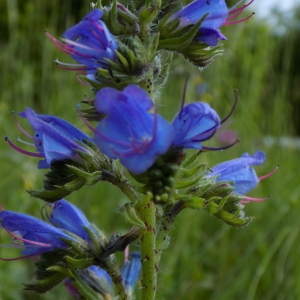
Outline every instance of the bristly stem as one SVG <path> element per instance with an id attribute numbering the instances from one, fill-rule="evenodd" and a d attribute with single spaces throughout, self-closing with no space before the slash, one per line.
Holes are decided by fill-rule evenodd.
<path id="1" fill-rule="evenodd" d="M 160 259 L 163 250 L 166 249 L 169 243 L 169 232 L 172 224 L 173 224 L 175 217 L 179 214 L 181 210 L 185 208 L 184 203 L 183 201 L 177 201 L 176 203 L 169 208 L 166 209 L 162 217 L 160 228 L 157 235 L 156 244 L 156 264 L 158 267 Z"/>
<path id="2" fill-rule="evenodd" d="M 141 219 L 144 223 L 146 228 L 143 232 L 141 229 L 140 240 L 141 259 L 142 267 L 142 294 L 141 299 L 146 300 L 155 300 L 158 267 L 156 264 L 156 251 L 155 247 L 156 241 L 156 209 L 155 205 L 152 200 L 152 195 L 149 194 L 144 196 L 141 202 L 137 204 L 137 210 Z"/>

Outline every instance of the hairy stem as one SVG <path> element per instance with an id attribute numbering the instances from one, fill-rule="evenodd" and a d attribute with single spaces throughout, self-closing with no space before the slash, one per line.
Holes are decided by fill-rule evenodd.
<path id="1" fill-rule="evenodd" d="M 154 300 L 156 293 L 157 273 L 158 267 L 156 264 L 156 252 L 155 248 L 156 232 L 156 209 L 154 204 L 150 195 L 146 195 L 138 205 L 137 210 L 139 214 L 141 219 L 144 223 L 146 228 L 144 231 L 141 231 L 140 238 L 141 259 L 142 267 L 142 295 L 141 299 L 146 300 Z"/>

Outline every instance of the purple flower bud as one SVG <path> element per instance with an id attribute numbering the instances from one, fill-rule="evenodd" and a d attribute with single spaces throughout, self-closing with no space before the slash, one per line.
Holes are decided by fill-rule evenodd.
<path id="1" fill-rule="evenodd" d="M 125 266 L 122 270 L 122 276 L 126 289 L 132 292 L 134 289 L 140 273 L 141 267 L 141 256 L 139 252 L 135 252 L 130 254 L 130 260 L 126 262 Z"/>
<path id="2" fill-rule="evenodd" d="M 10 211 L 4 209 L 0 214 L 1 226 L 7 230 L 14 238 L 24 243 L 24 249 L 22 252 L 23 255 L 33 256 L 34 255 L 40 255 L 41 253 L 48 252 L 52 251 L 56 249 L 66 249 L 70 247 L 66 243 L 62 241 L 62 238 L 71 240 L 74 239 L 62 231 L 62 230 L 51 225 L 43 221 L 28 215 Z M 19 237 L 10 232 L 16 232 L 22 237 Z"/>
<path id="3" fill-rule="evenodd" d="M 172 126 L 164 119 L 155 113 L 149 112 L 155 108 L 153 103 L 145 91 L 139 87 L 134 85 L 129 85 L 121 92 L 111 88 L 104 88 L 97 93 L 95 101 L 95 105 L 98 112 L 107 115 L 99 124 L 96 129 L 94 137 L 95 142 L 101 151 L 111 159 L 115 159 L 119 158 L 122 164 L 133 173 L 138 174 L 142 173 L 152 166 L 158 156 L 167 152 L 172 142 Z"/>
<path id="4" fill-rule="evenodd" d="M 21 128 L 19 124 L 17 123 L 22 132 L 34 141 L 34 144 L 39 153 L 33 153 L 22 150 L 13 144 L 6 137 L 6 139 L 14 149 L 24 154 L 39 157 L 44 157 L 46 160 L 39 161 L 38 168 L 49 168 L 52 162 L 56 161 L 60 161 L 68 159 L 81 162 L 82 158 L 77 154 L 77 150 L 88 152 L 85 148 L 79 145 L 77 141 L 86 140 L 92 142 L 92 139 L 90 138 L 84 133 L 66 121 L 57 117 L 47 115 L 37 114 L 30 108 L 26 108 L 25 112 L 18 113 L 19 115 L 27 119 L 35 132 L 33 137 Z"/>
<path id="5" fill-rule="evenodd" d="M 179 29 L 189 25 L 193 25 L 197 23 L 206 13 L 209 13 L 201 25 L 197 35 L 196 39 L 209 45 L 210 46 L 215 46 L 218 44 L 218 40 L 224 40 L 228 39 L 218 30 L 226 19 L 228 14 L 228 10 L 226 4 L 224 0 L 211 0 L 207 1 L 203 0 L 196 0 L 191 3 L 173 14 L 170 18 L 169 21 L 179 18 L 180 20 Z"/>
<path id="6" fill-rule="evenodd" d="M 105 65 L 105 59 L 114 60 L 116 59 L 115 51 L 118 46 L 116 41 L 109 31 L 104 23 L 100 20 L 103 15 L 103 11 L 99 9 L 95 9 L 85 16 L 83 20 L 66 31 L 63 35 L 64 38 L 62 43 L 57 40 L 46 31 L 47 35 L 58 49 L 70 55 L 71 57 L 82 65 L 65 64 L 57 62 L 61 68 L 79 71 L 87 71 L 87 73 L 95 73 L 95 71 Z"/>
<path id="7" fill-rule="evenodd" d="M 212 168 L 212 173 L 208 174 L 207 177 L 211 177 L 213 176 L 220 175 L 216 181 L 226 180 L 231 181 L 234 183 L 233 185 L 235 189 L 234 192 L 235 193 L 243 195 L 247 193 L 254 188 L 258 184 L 259 180 L 252 166 L 256 166 L 260 165 L 265 161 L 266 157 L 265 153 L 261 151 L 258 151 L 252 156 L 247 153 L 244 153 L 241 158 L 239 158 L 224 162 Z"/>
<path id="8" fill-rule="evenodd" d="M 90 223 L 85 216 L 81 210 L 67 201 L 63 199 L 55 202 L 53 205 L 53 209 L 51 214 L 48 220 L 55 226 L 68 231 L 77 235 L 86 241 L 90 241 L 89 235 L 83 227 L 87 227 L 94 230 Z"/>
<path id="9" fill-rule="evenodd" d="M 202 146 L 200 142 L 207 140 L 212 137 L 220 126 L 220 119 L 218 115 L 207 103 L 201 102 L 197 102 L 186 105 L 176 116 L 172 124 L 174 132 L 173 141 L 173 145 L 177 147 L 191 148 L 198 149 L 202 149 Z"/>

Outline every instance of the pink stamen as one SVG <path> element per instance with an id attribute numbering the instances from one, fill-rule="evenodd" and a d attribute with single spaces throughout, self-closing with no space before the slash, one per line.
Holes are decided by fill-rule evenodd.
<path id="1" fill-rule="evenodd" d="M 5 141 L 7 141 L 10 146 L 15 150 L 20 153 L 24 154 L 28 156 L 36 157 L 45 158 L 44 154 L 31 152 L 27 151 L 24 150 L 18 147 L 11 142 L 8 138 L 9 137 L 5 137 Z"/>
<path id="2" fill-rule="evenodd" d="M 131 145 L 131 143 L 123 142 L 110 138 L 104 135 L 103 135 L 90 125 L 83 115 L 81 111 L 79 109 L 78 111 L 79 117 L 80 117 L 88 128 L 101 138 L 105 139 L 106 141 L 121 145 L 122 146 L 130 147 Z"/>
<path id="3" fill-rule="evenodd" d="M 126 264 L 129 259 L 129 245 L 127 245 L 124 252 L 124 266 Z"/>
<path id="4" fill-rule="evenodd" d="M 18 122 L 14 112 L 13 110 L 11 113 L 13 116 L 15 122 L 20 131 L 26 135 L 28 137 L 33 140 L 34 139 L 33 136 L 31 136 L 28 132 L 24 130 Z"/>
<path id="5" fill-rule="evenodd" d="M 235 90 L 235 101 L 233 106 L 231 110 L 227 116 L 227 117 L 224 118 L 221 122 L 221 124 L 225 122 L 233 113 L 236 107 L 238 101 L 237 90 Z"/>
<path id="6" fill-rule="evenodd" d="M 3 258 L 0 258 L 1 261 L 13 261 L 20 260 L 26 258 L 33 257 L 31 256 L 36 256 L 39 254 L 32 254 L 24 256 L 23 256 L 16 258 L 7 259 Z"/>
<path id="7" fill-rule="evenodd" d="M 24 243 L 25 242 L 29 244 L 34 245 L 40 247 L 50 247 L 53 245 L 44 243 L 36 242 L 29 240 L 21 238 L 18 236 L 9 231 L 5 225 L 4 228 L 8 233 L 11 236 L 15 239 Z"/>
<path id="8" fill-rule="evenodd" d="M 250 202 L 261 202 L 269 199 L 270 198 L 269 196 L 264 198 L 256 198 L 245 196 L 243 196 L 243 200 L 239 202 L 241 203 L 244 204 L 246 204 Z"/>
<path id="9" fill-rule="evenodd" d="M 227 26 L 237 24 L 245 21 L 252 17 L 255 13 L 253 12 L 251 15 L 245 18 L 235 21 L 229 22 L 225 21 L 222 25 L 223 26 Z"/>
<path id="10" fill-rule="evenodd" d="M 279 168 L 279 164 L 274 170 L 267 174 L 263 176 L 259 177 L 258 176 L 258 180 L 262 180 L 267 178 L 274 174 L 278 169 Z"/>
<path id="11" fill-rule="evenodd" d="M 251 0 L 250 2 L 246 4 L 239 8 L 235 9 L 229 11 L 229 14 L 234 14 L 235 12 L 242 11 L 247 7 L 251 5 L 254 1 L 255 0 Z"/>
<path id="12" fill-rule="evenodd" d="M 84 81 L 81 79 L 79 74 L 77 74 L 76 77 L 79 83 L 80 83 L 86 86 L 90 86 L 90 84 L 88 82 Z"/>
<path id="13" fill-rule="evenodd" d="M 230 21 L 238 17 L 247 7 L 251 5 L 251 3 L 255 0 L 251 0 L 250 2 L 240 7 L 229 11 L 229 14 L 231 16 L 227 18 L 222 25 L 223 26 L 227 26 L 237 24 L 245 21 L 249 19 L 255 13 L 253 13 L 249 16 L 245 18 L 235 21 Z"/>
<path id="14" fill-rule="evenodd" d="M 5 208 L 1 205 L 3 204 L 0 204 L 0 208 L 2 212 L 4 209 Z"/>

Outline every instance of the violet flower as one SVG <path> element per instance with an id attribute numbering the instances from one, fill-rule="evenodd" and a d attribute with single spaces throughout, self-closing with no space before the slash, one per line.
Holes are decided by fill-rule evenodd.
<path id="1" fill-rule="evenodd" d="M 177 114 L 172 123 L 174 133 L 173 138 L 173 146 L 178 147 L 200 149 L 204 148 L 202 147 L 201 142 L 205 141 L 212 137 L 220 126 L 221 121 L 218 115 L 207 103 L 201 102 L 197 102 L 189 104 L 182 108 L 180 112 Z"/>
<path id="2" fill-rule="evenodd" d="M 6 210 L 0 211 L 0 218 L 1 226 L 8 231 L 8 232 L 14 239 L 23 243 L 24 249 L 21 254 L 27 256 L 32 256 L 39 255 L 45 252 L 50 252 L 57 249 L 67 249 L 70 247 L 61 239 L 67 239 L 71 240 L 74 239 L 60 229 L 53 226 L 43 221 L 28 215 Z M 13 233 L 11 232 L 17 232 L 17 235 Z M 17 236 L 20 235 L 21 237 Z"/>
<path id="3" fill-rule="evenodd" d="M 64 69 L 85 72 L 85 71 L 89 74 L 94 74 L 97 69 L 102 67 L 106 64 L 105 59 L 114 60 L 116 59 L 115 51 L 118 46 L 116 41 L 112 34 L 109 31 L 103 21 L 99 20 L 103 17 L 103 11 L 99 9 L 94 9 L 85 16 L 83 20 L 66 31 L 63 35 L 63 43 L 57 40 L 46 31 L 47 35 L 58 49 L 69 55 L 75 60 L 81 64 L 78 65 L 61 63 L 57 61 L 59 66 Z"/>
<path id="4" fill-rule="evenodd" d="M 26 108 L 25 112 L 18 113 L 19 115 L 27 119 L 35 132 L 33 136 L 26 132 L 16 121 L 17 125 L 22 132 L 33 141 L 38 153 L 34 153 L 23 150 L 14 145 L 7 137 L 6 139 L 13 148 L 19 152 L 27 155 L 46 159 L 39 161 L 38 168 L 49 168 L 52 162 L 66 160 L 66 159 L 81 162 L 82 158 L 78 155 L 76 151 L 88 152 L 85 148 L 80 145 L 76 142 L 86 140 L 92 142 L 92 139 L 84 133 L 66 121 L 57 117 L 48 115 L 37 114 L 30 108 Z"/>
<path id="5" fill-rule="evenodd" d="M 119 158 L 121 163 L 131 172 L 137 174 L 142 173 L 152 166 L 158 156 L 167 152 L 172 142 L 172 126 L 163 118 L 154 112 L 150 111 L 154 109 L 154 105 L 146 92 L 138 86 L 130 85 L 120 92 L 112 88 L 104 88 L 97 93 L 95 101 L 95 106 L 98 112 L 107 115 L 98 125 L 95 131 L 94 138 L 96 144 L 101 151 L 111 159 L 115 159 Z"/>
<path id="6" fill-rule="evenodd" d="M 261 151 L 258 151 L 252 156 L 245 152 L 240 158 L 235 159 L 224 162 L 212 168 L 212 173 L 208 173 L 207 177 L 210 177 L 218 175 L 220 176 L 216 179 L 216 182 L 225 180 L 232 181 L 235 189 L 233 192 L 239 194 L 244 195 L 256 187 L 260 179 L 257 176 L 252 166 L 259 166 L 265 161 L 266 157 L 265 153 Z"/>

